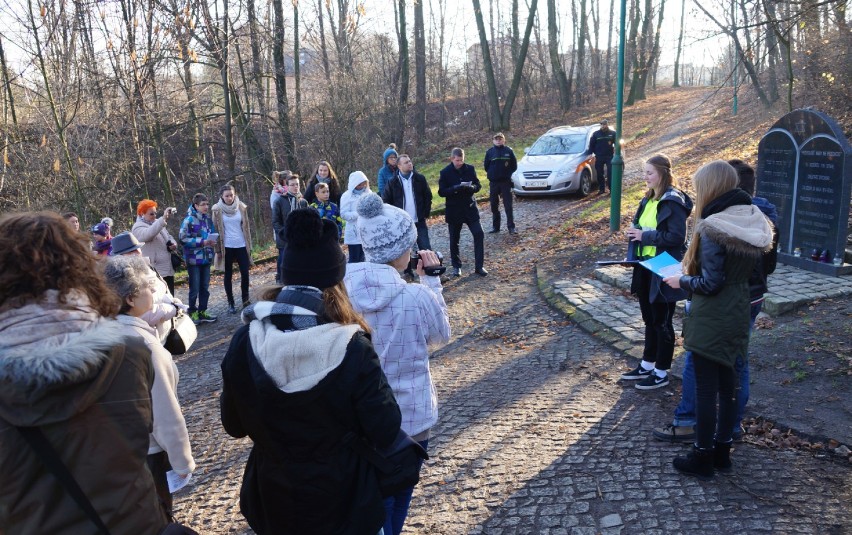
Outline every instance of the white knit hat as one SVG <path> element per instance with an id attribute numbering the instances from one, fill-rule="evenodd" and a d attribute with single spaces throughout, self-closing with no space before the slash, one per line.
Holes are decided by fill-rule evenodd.
<path id="1" fill-rule="evenodd" d="M 374 193 L 366 193 L 358 203 L 357 210 L 359 216 L 356 222 L 363 250 L 368 261 L 379 264 L 386 264 L 395 260 L 411 249 L 412 245 L 416 242 L 417 234 L 414 222 L 408 213 L 394 206 L 383 203 L 381 197 Z"/>

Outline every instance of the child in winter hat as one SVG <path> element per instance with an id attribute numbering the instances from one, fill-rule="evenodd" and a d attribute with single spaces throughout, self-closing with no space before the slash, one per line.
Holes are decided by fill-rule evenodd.
<path id="1" fill-rule="evenodd" d="M 394 261 L 406 253 L 410 251 L 417 238 L 417 232 L 414 222 L 408 213 L 394 206 L 384 203 L 379 195 L 372 193 L 367 193 L 359 201 L 357 208 L 358 214 L 357 225 L 362 245 L 367 261 L 379 264 L 386 264 Z"/>

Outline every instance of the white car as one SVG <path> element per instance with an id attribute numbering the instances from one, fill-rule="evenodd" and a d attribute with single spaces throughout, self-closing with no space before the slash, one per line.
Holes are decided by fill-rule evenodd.
<path id="1" fill-rule="evenodd" d="M 518 164 L 518 168 L 512 175 L 513 190 L 516 195 L 551 195 L 577 193 L 581 196 L 587 196 L 597 185 L 594 154 L 587 153 L 590 138 L 601 126 L 597 125 L 573 127 L 562 126 L 551 129 L 537 140 L 533 145 L 525 150 L 525 154 Z"/>

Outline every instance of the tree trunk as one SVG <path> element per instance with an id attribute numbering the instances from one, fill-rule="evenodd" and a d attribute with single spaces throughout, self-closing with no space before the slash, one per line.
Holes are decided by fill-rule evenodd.
<path id="1" fill-rule="evenodd" d="M 548 47 L 552 71 L 559 93 L 559 97 L 560 107 L 563 112 L 567 112 L 571 107 L 571 94 L 569 84 L 559 53 L 557 18 L 556 8 L 555 4 L 556 0 L 547 0 L 548 20 Z"/>
<path id="2" fill-rule="evenodd" d="M 574 101 L 577 106 L 582 106 L 585 99 L 584 93 L 586 84 L 585 59 L 585 49 L 586 35 L 588 31 L 588 20 L 586 0 L 579 0 L 579 32 L 577 42 L 577 74 L 574 92 Z"/>
<path id="3" fill-rule="evenodd" d="M 297 133 L 301 128 L 301 79 L 300 70 L 301 56 L 299 36 L 299 13 L 298 6 L 299 0 L 292 0 L 293 9 L 294 43 L 294 53 L 293 57 L 294 71 L 295 99 L 295 120 Z"/>
<path id="4" fill-rule="evenodd" d="M 677 44 L 676 55 L 674 66 L 674 78 L 673 87 L 680 87 L 680 80 L 679 76 L 680 64 L 680 58 L 681 58 L 684 29 L 685 12 L 686 0 L 682 0 L 682 5 L 680 23 L 679 35 Z"/>
<path id="5" fill-rule="evenodd" d="M 502 112 L 502 118 L 500 130 L 509 130 L 512 109 L 522 77 L 523 69 L 529 46 L 530 38 L 535 18 L 535 14 L 537 6 L 537 0 L 532 0 L 525 31 L 519 54 L 518 62 L 515 64 L 512 82 Z"/>
<path id="6" fill-rule="evenodd" d="M 398 147 L 402 147 L 404 143 L 405 122 L 409 91 L 410 75 L 409 54 L 406 17 L 405 0 L 398 0 L 399 12 L 399 66 L 400 80 L 396 119 L 394 127 L 394 139 Z"/>
<path id="7" fill-rule="evenodd" d="M 317 0 L 317 14 L 319 25 L 319 32 L 321 52 L 325 77 L 327 82 L 331 81 L 330 65 L 328 55 L 324 24 L 324 17 L 322 7 L 322 0 Z M 329 89 L 332 89 L 330 85 Z"/>
<path id="8" fill-rule="evenodd" d="M 273 60 L 275 71 L 274 75 L 278 116 L 288 169 L 298 170 L 298 160 L 295 150 L 295 145 L 290 123 L 289 110 L 289 104 L 286 85 L 286 75 L 284 53 L 284 21 L 282 0 L 272 0 L 274 16 L 273 47 Z"/>
<path id="9" fill-rule="evenodd" d="M 493 66 L 480 5 L 480 0 L 473 0 L 474 12 L 478 30 L 483 63 L 483 68 L 485 72 L 490 112 L 490 125 L 493 131 L 500 130 L 502 118 L 495 80 Z"/>
<path id="10" fill-rule="evenodd" d="M 261 126 L 263 135 L 266 141 L 266 149 L 272 162 L 276 162 L 275 151 L 275 145 L 272 138 L 272 133 L 269 120 L 269 113 L 267 105 L 267 98 L 263 83 L 264 74 L 260 49 L 260 41 L 255 4 L 255 0 L 247 0 L 247 16 L 248 20 L 250 44 L 252 59 L 252 65 L 251 78 L 254 85 L 258 104 L 258 109 L 261 116 Z"/>
<path id="11" fill-rule="evenodd" d="M 617 26 L 614 20 L 614 12 L 615 0 L 610 0 L 610 6 L 608 31 L 605 73 L 605 90 L 608 95 L 611 91 L 612 83 L 611 75 L 612 59 L 611 55 L 612 51 L 612 36 Z"/>
<path id="12" fill-rule="evenodd" d="M 416 103 L 415 118 L 415 129 L 419 142 L 422 144 L 425 139 L 426 125 L 426 69 L 425 24 L 423 10 L 423 0 L 416 0 L 414 4 L 414 24 L 415 58 Z"/>
<path id="13" fill-rule="evenodd" d="M 16 115 L 14 95 L 12 91 L 11 82 L 3 47 L 2 36 L 0 36 L 0 70 L 2 75 L 2 79 L 9 110 L 12 118 L 12 123 L 17 131 L 18 126 L 17 113 Z"/>

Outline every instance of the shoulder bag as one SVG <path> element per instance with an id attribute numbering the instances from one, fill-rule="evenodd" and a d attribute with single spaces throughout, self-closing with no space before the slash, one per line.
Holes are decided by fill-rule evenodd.
<path id="1" fill-rule="evenodd" d="M 383 498 L 388 498 L 416 485 L 419 481 L 419 477 L 422 461 L 429 458 L 428 454 L 424 448 L 410 437 L 404 430 L 400 428 L 395 439 L 392 444 L 385 448 L 376 448 L 369 445 L 364 439 L 352 432 L 348 433 L 344 438 L 344 443 L 348 443 L 351 448 L 374 467 L 378 482 L 380 492 Z"/>
<path id="2" fill-rule="evenodd" d="M 23 427 L 17 426 L 18 430 L 47 468 L 61 484 L 94 525 L 98 528 L 98 535 L 110 535 L 110 532 L 68 469 L 62 461 L 56 451 L 38 427 Z M 199 535 L 195 530 L 176 522 L 168 514 L 170 522 L 160 531 L 158 535 Z"/>
<path id="3" fill-rule="evenodd" d="M 171 319 L 171 328 L 163 345 L 172 355 L 180 355 L 186 353 L 197 338 L 197 330 L 195 325 L 189 316 L 184 314 L 182 310 L 178 310 L 176 316 Z"/>

